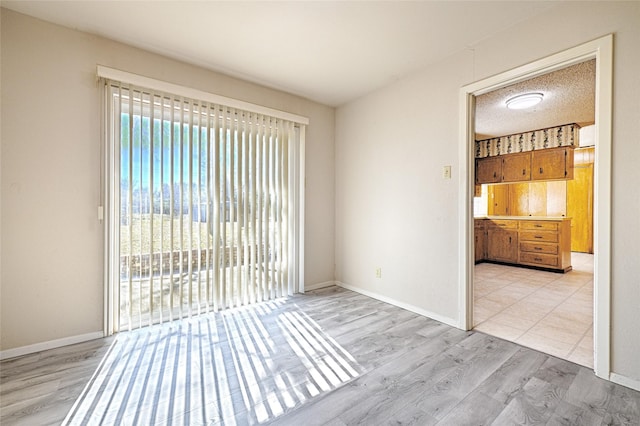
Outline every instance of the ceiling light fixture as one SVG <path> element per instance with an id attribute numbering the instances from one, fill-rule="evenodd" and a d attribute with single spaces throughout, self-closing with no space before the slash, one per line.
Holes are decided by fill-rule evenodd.
<path id="1" fill-rule="evenodd" d="M 539 103 L 543 100 L 544 94 L 535 92 L 537 93 L 527 93 L 515 96 L 507 100 L 506 103 L 507 108 L 512 109 L 524 109 L 529 108 Z"/>

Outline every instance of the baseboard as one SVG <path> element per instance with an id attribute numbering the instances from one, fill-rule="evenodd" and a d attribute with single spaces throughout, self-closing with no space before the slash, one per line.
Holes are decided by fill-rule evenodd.
<path id="1" fill-rule="evenodd" d="M 635 390 L 640 392 L 640 380 L 633 379 L 616 373 L 610 373 L 610 381 L 615 383 Z"/>
<path id="2" fill-rule="evenodd" d="M 312 284 L 305 284 L 305 288 L 303 289 L 306 291 L 311 291 L 326 287 L 335 286 L 337 282 L 333 281 L 325 281 L 327 282 L 323 282 Z"/>
<path id="3" fill-rule="evenodd" d="M 406 303 L 398 301 L 394 299 L 347 284 L 340 282 L 335 282 L 336 285 L 344 288 L 364 295 L 401 308 L 454 327 L 458 329 L 458 321 L 429 311 L 419 307 Z"/>
<path id="4" fill-rule="evenodd" d="M 95 332 L 58 339 L 34 344 L 0 351 L 0 360 L 3 360 L 34 353 L 50 349 L 53 349 L 65 346 L 79 343 L 104 337 L 103 331 L 99 332 Z"/>

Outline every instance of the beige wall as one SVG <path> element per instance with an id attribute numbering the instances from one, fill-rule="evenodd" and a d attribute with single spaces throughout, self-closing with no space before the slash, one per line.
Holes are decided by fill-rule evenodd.
<path id="1" fill-rule="evenodd" d="M 640 185 L 628 183 L 640 181 L 638 127 L 640 109 L 640 2 L 591 2 L 587 5 L 567 1 L 547 12 L 483 41 L 469 50 L 456 54 L 424 71 L 339 108 L 336 113 L 336 279 L 346 285 L 388 300 L 393 300 L 454 324 L 458 323 L 458 248 L 459 198 L 459 90 L 463 86 L 611 33 L 615 34 L 612 176 L 612 360 L 612 371 L 640 384 L 640 321 L 640 264 L 637 247 L 640 236 L 638 213 L 640 209 Z M 444 165 L 453 165 L 453 177 L 449 180 L 441 179 Z M 382 267 L 382 279 L 375 278 L 375 270 Z"/>
<path id="2" fill-rule="evenodd" d="M 306 141 L 306 213 L 305 280 L 308 285 L 332 281 L 334 273 L 334 109 L 297 97 L 215 73 L 98 37 L 52 25 L 2 8 L 1 48 L 2 130 L 1 293 L 1 351 L 101 331 L 103 326 L 103 227 L 97 219 L 100 184 L 99 152 L 100 136 L 99 94 L 95 76 L 97 63 L 107 66 L 306 116 L 310 119 Z"/>

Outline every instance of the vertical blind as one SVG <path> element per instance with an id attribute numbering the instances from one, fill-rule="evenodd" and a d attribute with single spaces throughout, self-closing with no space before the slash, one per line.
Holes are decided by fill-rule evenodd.
<path id="1" fill-rule="evenodd" d="M 111 193 L 112 258 L 112 285 L 118 288 L 112 293 L 118 316 L 116 329 L 130 329 L 214 310 L 243 305 L 291 294 L 295 288 L 291 257 L 295 256 L 295 191 L 292 173 L 298 129 L 293 121 L 218 104 L 155 91 L 105 79 L 108 130 L 112 160 Z"/>

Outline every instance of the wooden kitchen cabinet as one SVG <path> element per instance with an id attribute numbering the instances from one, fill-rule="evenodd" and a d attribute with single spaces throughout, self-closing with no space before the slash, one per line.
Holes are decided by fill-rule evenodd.
<path id="1" fill-rule="evenodd" d="M 528 184 L 529 189 L 528 200 L 528 211 L 527 215 L 534 216 L 547 216 L 547 203 L 548 199 L 547 182 L 532 182 Z"/>
<path id="2" fill-rule="evenodd" d="M 546 216 L 557 217 L 571 217 L 567 213 L 567 186 L 572 180 L 565 181 L 565 180 L 556 181 L 538 182 L 546 184 L 547 188 Z"/>
<path id="3" fill-rule="evenodd" d="M 489 220 L 487 224 L 486 259 L 501 262 L 516 263 L 518 259 L 518 235 L 517 226 L 518 222 L 514 220 Z"/>
<path id="4" fill-rule="evenodd" d="M 571 261 L 571 220 L 560 218 L 535 220 L 526 218 L 498 220 L 489 218 L 484 221 L 485 237 L 483 250 L 484 256 L 481 260 L 478 256 L 480 240 L 477 232 L 479 228 L 478 221 L 474 227 L 476 235 L 476 263 L 483 260 L 535 267 L 565 272 L 572 270 Z"/>
<path id="5" fill-rule="evenodd" d="M 476 160 L 476 184 L 489 183 L 497 183 L 502 181 L 502 157 L 487 157 Z"/>
<path id="6" fill-rule="evenodd" d="M 538 180 L 573 179 L 574 167 L 573 147 L 562 147 L 531 151 L 531 180 Z"/>
<path id="7" fill-rule="evenodd" d="M 527 181 L 531 179 L 531 152 L 524 152 L 511 154 L 503 157 L 502 172 L 502 182 L 512 182 Z"/>
<path id="8" fill-rule="evenodd" d="M 567 216 L 571 218 L 571 250 L 575 252 L 593 253 L 593 217 L 594 195 L 594 167 L 595 147 L 588 147 L 586 148 L 576 148 L 574 152 L 574 179 L 566 182 L 567 184 L 566 192 L 567 196 Z"/>
<path id="9" fill-rule="evenodd" d="M 530 216 L 529 205 L 529 196 L 531 183 L 512 183 L 506 185 L 509 189 L 509 211 L 512 216 Z"/>
<path id="10" fill-rule="evenodd" d="M 518 232 L 519 244 L 518 263 L 520 264 L 560 270 L 566 272 L 571 270 L 571 225 L 569 219 L 553 221 L 544 221 L 524 220 L 519 222 Z"/>
<path id="11" fill-rule="evenodd" d="M 574 217 L 567 213 L 567 203 L 568 197 L 567 186 L 574 181 L 541 181 L 522 183 L 515 183 L 492 185 L 487 185 L 487 211 L 489 216 L 531 216 Z"/>
<path id="12" fill-rule="evenodd" d="M 488 215 L 495 216 L 503 216 L 510 215 L 509 205 L 510 201 L 509 194 L 509 185 L 488 185 L 488 189 L 487 193 L 488 197 L 488 204 L 487 209 Z"/>
<path id="13" fill-rule="evenodd" d="M 481 261 L 486 257 L 485 252 L 486 251 L 485 224 L 486 220 L 482 219 L 476 219 L 474 222 L 474 251 L 475 263 L 479 263 Z"/>
<path id="14" fill-rule="evenodd" d="M 483 184 L 517 182 L 525 182 L 534 180 L 568 180 L 573 179 L 574 165 L 573 146 L 551 148 L 476 159 L 475 184 Z"/>

